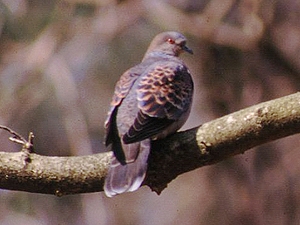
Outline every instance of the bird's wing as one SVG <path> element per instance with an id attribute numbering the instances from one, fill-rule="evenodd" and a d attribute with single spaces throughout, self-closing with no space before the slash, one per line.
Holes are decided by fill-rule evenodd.
<path id="1" fill-rule="evenodd" d="M 186 66 L 177 62 L 169 62 L 162 65 L 158 64 L 151 70 L 144 74 L 138 79 L 137 96 L 139 111 L 134 123 L 123 137 L 123 141 L 127 144 L 143 140 L 154 136 L 165 130 L 169 126 L 173 123 L 179 120 L 184 113 L 189 110 L 192 101 L 193 89 L 193 83 L 189 72 Z"/>
<path id="2" fill-rule="evenodd" d="M 140 74 L 138 72 L 137 68 L 133 67 L 133 68 L 126 71 L 120 78 L 115 87 L 115 91 L 112 99 L 110 108 L 108 112 L 107 118 L 105 122 L 106 135 L 105 142 L 106 146 L 114 142 L 119 142 L 119 138 L 116 123 L 116 119 L 117 111 L 118 107 L 129 92 L 132 86 Z"/>

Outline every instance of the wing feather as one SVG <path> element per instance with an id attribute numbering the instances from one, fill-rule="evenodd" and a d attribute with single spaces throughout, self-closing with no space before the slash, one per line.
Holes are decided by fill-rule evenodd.
<path id="1" fill-rule="evenodd" d="M 116 123 L 117 109 L 120 104 L 121 104 L 122 100 L 126 97 L 130 90 L 132 86 L 140 74 L 136 71 L 138 71 L 136 67 L 133 67 L 133 68 L 127 71 L 122 75 L 117 83 L 116 83 L 114 95 L 113 95 L 110 108 L 108 112 L 107 118 L 105 122 L 105 126 L 106 132 L 105 142 L 106 146 L 107 146 L 117 141 L 116 139 L 119 139 L 119 136 Z M 122 149 L 119 150 L 122 151 Z"/>
<path id="2" fill-rule="evenodd" d="M 134 123 L 123 137 L 124 143 L 131 143 L 143 140 L 147 138 L 150 138 L 161 132 L 174 122 L 180 119 L 183 113 L 189 110 L 192 101 L 193 89 L 193 83 L 189 72 L 186 66 L 182 64 L 175 63 L 169 62 L 171 63 L 165 63 L 164 66 L 158 65 L 153 69 L 147 73 L 142 75 L 138 80 L 137 94 L 138 106 L 140 110 Z"/>

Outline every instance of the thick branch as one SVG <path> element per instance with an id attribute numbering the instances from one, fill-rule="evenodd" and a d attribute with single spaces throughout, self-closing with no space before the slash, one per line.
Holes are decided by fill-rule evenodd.
<path id="1" fill-rule="evenodd" d="M 144 184 L 149 186 L 153 190 L 159 193 L 166 187 L 169 182 L 181 174 L 203 166 L 213 164 L 234 155 L 239 154 L 255 146 L 280 138 L 300 132 L 300 93 L 291 95 L 250 107 L 204 124 L 200 128 L 196 128 L 186 131 L 177 133 L 165 139 L 153 142 L 151 153 L 149 159 L 149 168 Z M 103 182 L 109 165 L 111 153 L 102 153 L 88 156 L 68 157 L 53 157 L 43 156 L 25 151 L 15 153 L 0 152 L 0 188 L 4 189 L 25 191 L 30 192 L 60 195 L 103 191 Z"/>

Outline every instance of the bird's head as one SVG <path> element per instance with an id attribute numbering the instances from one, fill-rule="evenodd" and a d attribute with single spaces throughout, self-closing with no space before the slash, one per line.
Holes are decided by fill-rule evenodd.
<path id="1" fill-rule="evenodd" d="M 193 54 L 192 50 L 186 46 L 186 38 L 180 33 L 172 31 L 168 31 L 170 32 L 164 32 L 157 35 L 152 41 L 146 53 L 146 56 L 148 53 L 155 52 L 161 52 L 161 53 L 175 56 L 179 56 L 182 52 L 187 52 L 191 54 Z"/>

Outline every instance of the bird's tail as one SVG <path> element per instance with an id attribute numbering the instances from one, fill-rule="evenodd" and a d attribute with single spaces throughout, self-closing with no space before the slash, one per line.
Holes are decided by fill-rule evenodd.
<path id="1" fill-rule="evenodd" d="M 145 177 L 147 169 L 147 161 L 150 150 L 150 139 L 139 142 L 125 145 L 122 146 L 125 153 L 129 153 L 131 156 L 134 155 L 136 156 L 130 160 L 127 160 L 127 163 L 122 165 L 113 155 L 112 159 L 111 164 L 106 177 L 104 187 L 105 194 L 109 197 L 126 192 L 130 192 L 134 191 L 138 189 L 142 183 Z M 133 153 L 136 152 L 136 154 Z"/>

